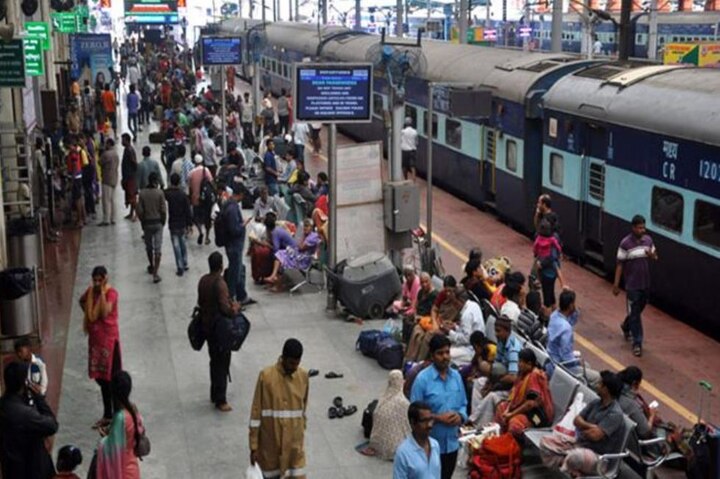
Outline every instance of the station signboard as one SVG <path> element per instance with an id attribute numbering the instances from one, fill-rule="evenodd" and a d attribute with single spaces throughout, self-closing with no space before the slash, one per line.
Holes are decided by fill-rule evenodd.
<path id="1" fill-rule="evenodd" d="M 242 42 L 240 37 L 220 37 L 204 36 L 201 43 L 202 57 L 202 62 L 204 66 L 227 65 L 237 65 L 242 63 Z"/>
<path id="2" fill-rule="evenodd" d="M 296 121 L 331 123 L 353 123 L 370 122 L 372 111 L 371 107 L 373 74 L 372 65 L 363 63 L 355 64 L 296 63 L 294 75 L 294 113 Z"/>
<path id="3" fill-rule="evenodd" d="M 5 41 L 0 42 L 0 87 L 25 87 L 26 83 L 24 52 L 23 41 L 20 39 Z"/>
<path id="4" fill-rule="evenodd" d="M 178 9 L 178 0 L 125 0 L 125 15 L 124 19 L 125 23 L 152 24 L 175 24 L 179 22 Z"/>
<path id="5" fill-rule="evenodd" d="M 42 76 L 44 73 L 44 58 L 42 46 L 42 40 L 37 38 L 23 38 L 25 59 L 25 73 L 29 76 Z"/>
<path id="6" fill-rule="evenodd" d="M 41 22 L 25 22 L 25 29 L 27 33 L 27 38 L 37 38 L 42 41 L 41 45 L 43 50 L 50 50 L 50 28 L 48 22 Z"/>

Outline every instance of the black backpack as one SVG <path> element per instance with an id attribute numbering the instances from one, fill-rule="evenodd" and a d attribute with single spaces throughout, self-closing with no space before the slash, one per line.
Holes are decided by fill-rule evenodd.
<path id="1" fill-rule="evenodd" d="M 217 199 L 217 194 L 212 182 L 204 176 L 201 183 L 200 194 L 200 201 L 202 205 L 208 208 L 208 210 L 212 208 L 212 205 L 216 203 Z"/>
<path id="2" fill-rule="evenodd" d="M 234 316 L 230 317 L 219 314 L 216 318 L 214 328 L 215 345 L 222 351 L 238 351 L 241 347 L 249 333 L 251 325 L 248 319 L 240 312 Z"/>
<path id="3" fill-rule="evenodd" d="M 215 243 L 217 247 L 225 247 L 228 241 L 228 237 L 227 218 L 226 219 L 228 203 L 227 202 L 221 206 L 220 211 L 217 216 L 214 223 L 215 235 Z"/>

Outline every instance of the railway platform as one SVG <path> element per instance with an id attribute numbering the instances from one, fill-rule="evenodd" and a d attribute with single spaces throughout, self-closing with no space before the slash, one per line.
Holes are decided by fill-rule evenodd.
<path id="1" fill-rule="evenodd" d="M 185 333 L 195 301 L 197 281 L 207 270 L 207 256 L 218 248 L 189 242 L 190 272 L 183 277 L 174 276 L 171 243 L 166 237 L 163 246 L 162 282 L 155 285 L 145 271 L 144 247 L 139 224 L 121 220 L 114 227 L 100 228 L 89 225 L 81 231 L 65 231 L 62 243 L 52 246 L 45 284 L 44 341 L 40 353 L 49 365 L 51 406 L 57 411 L 61 429 L 54 439 L 54 449 L 71 442 L 81 448 L 86 460 L 79 473 L 84 474 L 99 436 L 90 427 L 101 415 L 100 390 L 87 376 L 87 342 L 81 327 L 82 316 L 77 300 L 89 283 L 91 269 L 99 263 L 108 266 L 110 283 L 120 292 L 120 330 L 124 367 L 134 377 L 133 399 L 143 414 L 153 446 L 152 454 L 141 463 L 142 478 L 241 478 L 248 463 L 248 422 L 253 390 L 259 369 L 276 361 L 285 338 L 296 337 L 306 346 L 302 367 L 319 369 L 320 375 L 311 379 L 306 444 L 308 478 L 390 478 L 393 464 L 357 454 L 354 447 L 364 441 L 360 424 L 362 410 L 372 400 L 383 395 L 388 372 L 355 351 L 355 340 L 362 329 L 382 328 L 381 321 L 347 322 L 325 310 L 325 297 L 311 288 L 301 294 L 272 293 L 247 281 L 250 295 L 259 302 L 247 308 L 252 330 L 241 352 L 233 354 L 228 399 L 234 410 L 227 414 L 218 413 L 208 399 L 209 379 L 207 352 L 192 352 Z M 608 282 L 573 264 L 565 264 L 567 281 L 578 293 L 578 302 L 583 314 L 576 333 L 576 346 L 595 369 L 618 369 L 634 363 L 645 371 L 644 394 L 659 401 L 662 418 L 690 426 L 697 406 L 697 380 L 704 379 L 720 385 L 720 374 L 714 366 L 720 354 L 720 344 L 651 306 L 645 311 L 646 345 L 644 357 L 634 358 L 618 327 L 624 313 L 624 298 L 612 296 Z M 468 248 L 481 245 L 485 258 L 500 254 L 510 257 L 514 265 L 525 272 L 530 265 L 531 245 L 529 239 L 490 216 L 438 189 L 434 191 L 434 233 L 447 273 L 458 276 Z M 327 410 L 335 396 L 343 397 L 345 404 L 357 404 L 359 412 L 344 419 L 328 419 Z M 312 174 L 327 168 L 323 156 L 307 156 L 307 166 Z M 343 379 L 325 379 L 325 373 L 332 371 L 343 374 Z M 705 418 L 718 422 L 717 407 Z M 139 147 L 147 143 L 147 132 L 140 134 Z M 153 145 L 153 157 L 159 157 L 159 147 Z M 638 477 L 625 470 L 624 478 Z M 530 472 L 526 477 L 548 477 Z M 115 206 L 122 207 L 118 192 Z M 340 135 L 339 142 L 353 141 Z M 710 399 L 717 406 L 717 394 Z M 461 468 L 454 477 L 463 477 Z"/>

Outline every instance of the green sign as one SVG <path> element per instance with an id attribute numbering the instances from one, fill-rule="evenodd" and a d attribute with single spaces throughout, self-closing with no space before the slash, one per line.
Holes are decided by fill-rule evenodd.
<path id="1" fill-rule="evenodd" d="M 23 40 L 18 39 L 7 41 L 0 41 L 0 87 L 25 87 L 26 81 L 24 66 Z"/>
<path id="2" fill-rule="evenodd" d="M 25 22 L 25 28 L 27 32 L 27 38 L 36 38 L 42 40 L 42 46 L 43 50 L 50 50 L 50 33 L 49 24 L 46 22 Z"/>
<path id="3" fill-rule="evenodd" d="M 53 31 L 61 33 L 78 33 L 78 16 L 74 13 L 61 12 L 57 13 L 51 13 L 51 19 Z"/>
<path id="4" fill-rule="evenodd" d="M 29 76 L 42 76 L 44 73 L 44 62 L 42 46 L 42 40 L 35 38 L 24 38 L 25 57 L 25 73 Z"/>
<path id="5" fill-rule="evenodd" d="M 79 5 L 75 7 L 74 11 L 78 17 L 89 17 L 89 7 L 86 5 Z"/>

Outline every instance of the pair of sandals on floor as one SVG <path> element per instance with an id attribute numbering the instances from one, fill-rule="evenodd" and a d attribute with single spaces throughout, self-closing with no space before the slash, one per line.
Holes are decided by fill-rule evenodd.
<path id="1" fill-rule="evenodd" d="M 333 398 L 333 405 L 328 410 L 328 415 L 329 419 L 340 418 L 352 415 L 357 412 L 357 406 L 352 405 L 345 407 L 343 404 L 343 400 L 340 396 Z"/>

